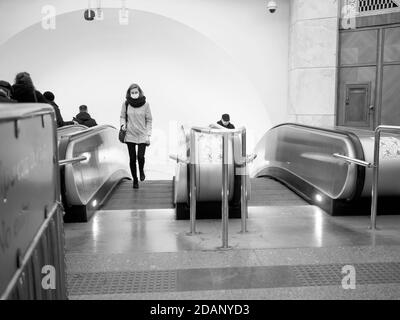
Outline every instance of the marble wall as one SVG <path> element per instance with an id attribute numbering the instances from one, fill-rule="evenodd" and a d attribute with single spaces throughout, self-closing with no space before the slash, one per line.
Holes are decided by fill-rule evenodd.
<path id="1" fill-rule="evenodd" d="M 291 0 L 290 11 L 289 70 L 288 115 L 288 121 L 312 125 L 322 126 L 335 124 L 335 110 L 338 28 L 338 14 L 339 0 Z"/>

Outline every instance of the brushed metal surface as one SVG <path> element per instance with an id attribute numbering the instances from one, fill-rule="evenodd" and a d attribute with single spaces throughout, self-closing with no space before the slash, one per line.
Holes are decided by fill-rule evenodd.
<path id="1" fill-rule="evenodd" d="M 400 135 L 395 135 L 382 132 L 380 152 L 380 159 L 379 182 L 378 192 L 379 196 L 395 196 L 400 195 Z M 373 131 L 351 128 L 345 128 L 346 130 L 354 133 L 358 136 L 364 151 L 365 161 L 373 163 L 374 151 L 374 144 L 375 140 Z M 372 179 L 372 168 L 367 168 L 362 196 L 369 197 L 371 196 Z"/>
<path id="2" fill-rule="evenodd" d="M 63 230 L 61 219 L 63 213 L 58 206 L 60 198 L 56 133 L 53 108 L 46 104 L 35 104 L 28 104 L 0 104 L 0 111 L 0 178 L 0 297 L 8 299 L 29 299 L 38 298 L 65 297 L 65 292 L 62 288 L 62 278 L 64 274 L 64 259 Z M 41 271 L 42 265 L 50 263 L 55 266 L 58 277 L 57 282 L 58 288 L 54 294 L 44 294 L 40 288 L 41 278 L 31 270 Z M 51 238 L 50 245 L 46 247 L 42 246 L 40 242 L 47 241 L 47 237 Z"/>
<path id="3" fill-rule="evenodd" d="M 127 177 L 130 177 L 129 164 L 129 158 L 126 145 L 118 142 L 118 130 L 110 126 L 97 126 L 84 131 L 71 134 L 68 146 L 66 150 L 66 159 L 74 158 L 82 156 L 85 156 L 88 160 L 66 166 L 65 171 L 66 199 L 70 205 L 87 205 L 90 200 L 107 180 L 111 177 L 113 173 L 121 169 L 125 171 Z"/>
<path id="4" fill-rule="evenodd" d="M 222 201 L 222 136 L 209 133 L 196 133 L 196 169 L 197 191 L 197 201 Z M 240 133 L 229 139 L 228 152 L 229 200 L 231 200 L 234 192 L 235 168 L 235 163 L 240 162 L 241 156 L 241 142 Z M 175 174 L 174 195 L 174 201 L 177 203 L 183 203 L 188 201 L 188 192 L 187 165 L 182 163 L 177 162 Z M 190 128 L 182 128 L 178 143 L 178 156 L 187 159 L 190 153 L 190 143 L 189 138 L 190 132 Z M 248 196 L 251 194 L 249 188 Z"/>
<path id="5" fill-rule="evenodd" d="M 295 175 L 312 185 L 322 193 L 333 199 L 346 199 L 353 193 L 356 186 L 356 164 L 347 164 L 342 160 L 335 158 L 332 154 L 337 153 L 355 158 L 355 150 L 353 145 L 349 138 L 342 134 L 307 127 L 297 126 L 294 124 L 285 124 L 272 129 L 266 133 L 257 145 L 255 151 L 257 156 L 250 168 L 250 173 L 251 177 L 258 177 L 264 175 L 268 167 L 278 167 Z"/>

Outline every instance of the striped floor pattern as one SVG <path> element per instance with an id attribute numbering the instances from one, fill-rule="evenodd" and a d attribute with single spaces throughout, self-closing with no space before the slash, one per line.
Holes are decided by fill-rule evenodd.
<path id="1" fill-rule="evenodd" d="M 172 202 L 173 196 L 173 185 L 171 180 L 148 180 L 140 183 L 140 189 L 132 189 L 132 181 L 125 181 L 120 184 L 103 206 L 101 210 L 119 210 L 142 209 L 164 209 L 175 208 Z M 251 197 L 249 202 L 249 206 L 291 206 L 308 205 L 306 202 L 282 184 L 274 180 L 266 178 L 251 179 Z"/>

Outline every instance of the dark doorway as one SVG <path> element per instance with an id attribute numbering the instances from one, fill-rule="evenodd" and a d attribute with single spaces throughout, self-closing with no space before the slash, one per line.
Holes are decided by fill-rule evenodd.
<path id="1" fill-rule="evenodd" d="M 369 129 L 372 128 L 373 121 L 374 109 L 372 105 L 370 104 L 371 100 L 371 83 L 345 83 L 345 95 L 344 104 L 342 108 L 343 116 L 341 118 L 343 123 L 340 123 L 340 125 L 352 127 L 360 127 Z"/>

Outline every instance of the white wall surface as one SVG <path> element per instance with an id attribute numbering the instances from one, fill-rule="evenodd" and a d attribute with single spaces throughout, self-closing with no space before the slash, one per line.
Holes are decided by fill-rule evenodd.
<path id="1" fill-rule="evenodd" d="M 98 122 L 118 125 L 119 112 L 126 89 L 132 81 L 141 84 L 153 110 L 154 120 L 154 137 L 148 156 L 148 164 L 160 168 L 159 162 L 166 164 L 168 152 L 172 151 L 175 138 L 172 128 L 178 123 L 205 125 L 218 119 L 222 113 L 229 112 L 235 125 L 245 125 L 250 131 L 250 148 L 269 126 L 286 121 L 288 58 L 289 5 L 287 0 L 279 1 L 279 11 L 273 15 L 266 12 L 266 1 L 258 0 L 166 0 L 126 1 L 131 9 L 129 26 L 121 26 L 118 22 L 118 9 L 120 1 L 101 1 L 105 8 L 105 21 L 85 22 L 81 14 L 88 1 L 68 0 L 47 1 L 37 0 L 0 0 L 0 78 L 11 82 L 18 71 L 30 71 L 38 90 L 50 90 L 55 93 L 65 119 L 71 119 L 80 104 L 87 104 L 91 112 Z M 56 30 L 49 31 L 42 28 L 40 22 L 42 5 L 53 4 L 57 11 Z"/>

